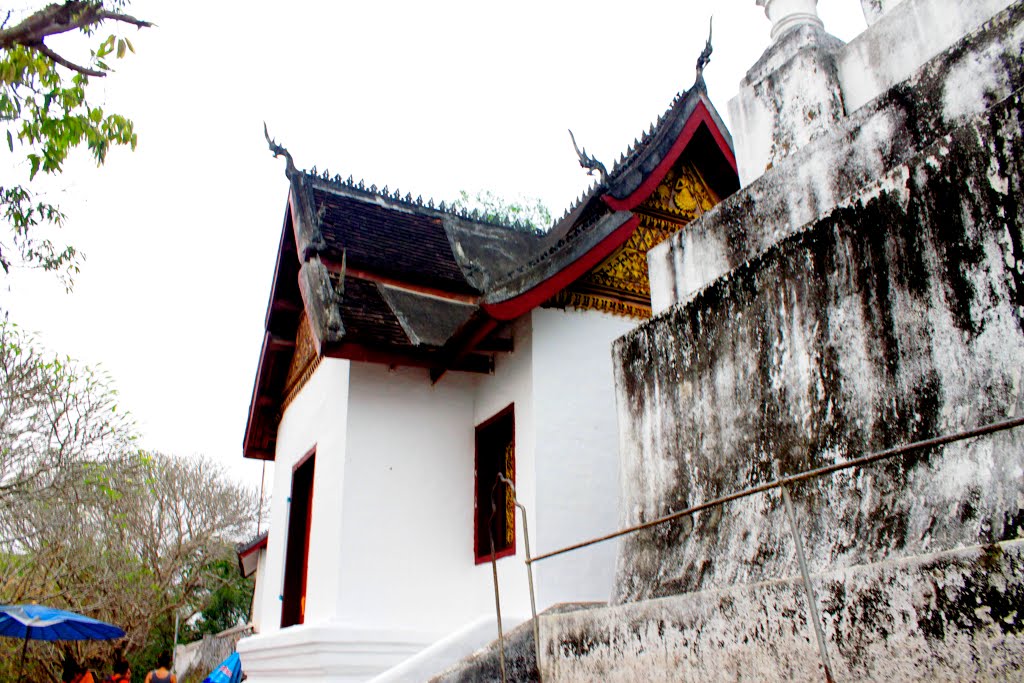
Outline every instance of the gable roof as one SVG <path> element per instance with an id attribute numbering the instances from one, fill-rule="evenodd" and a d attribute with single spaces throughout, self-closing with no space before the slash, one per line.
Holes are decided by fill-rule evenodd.
<path id="1" fill-rule="evenodd" d="M 429 368 L 435 381 L 447 370 L 487 372 L 493 368 L 493 353 L 511 349 L 504 325 L 547 301 L 602 262 L 629 239 L 641 220 L 633 210 L 651 193 L 685 151 L 696 151 L 706 176 L 719 198 L 739 189 L 730 136 L 699 79 L 693 88 L 677 96 L 656 123 L 625 153 L 606 178 L 601 178 L 544 234 L 406 195 L 336 176 L 295 170 L 288 152 L 268 139 L 274 152 L 286 156 L 290 191 L 263 346 L 243 446 L 246 457 L 273 459 L 277 425 L 286 400 L 288 376 L 295 374 L 299 320 L 304 312 L 316 357 L 335 357 Z M 281 281 L 290 277 L 298 283 L 297 287 Z"/>

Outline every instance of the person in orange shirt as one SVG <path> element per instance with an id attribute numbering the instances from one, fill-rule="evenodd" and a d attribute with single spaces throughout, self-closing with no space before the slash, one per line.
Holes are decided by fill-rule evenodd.
<path id="1" fill-rule="evenodd" d="M 95 680 L 91 673 L 78 664 L 74 658 L 70 653 L 65 655 L 62 677 L 63 683 L 95 683 Z"/>
<path id="2" fill-rule="evenodd" d="M 113 665 L 113 675 L 108 679 L 107 683 L 131 683 L 131 674 L 130 667 L 127 661 L 120 659 Z"/>

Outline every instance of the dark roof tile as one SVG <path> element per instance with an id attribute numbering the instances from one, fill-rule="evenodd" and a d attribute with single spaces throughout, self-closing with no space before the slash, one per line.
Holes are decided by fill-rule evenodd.
<path id="1" fill-rule="evenodd" d="M 314 187 L 313 194 L 314 209 L 320 217 L 321 231 L 329 250 L 338 258 L 345 253 L 349 267 L 369 270 L 382 275 L 459 292 L 476 292 L 467 282 L 456 261 L 440 218 L 413 211 L 402 211 L 382 204 L 384 200 L 361 200 Z"/>
<path id="2" fill-rule="evenodd" d="M 346 332 L 346 340 L 357 343 L 386 347 L 393 349 L 413 347 L 394 314 L 379 292 L 376 283 L 352 277 L 346 277 L 342 308 L 343 322 Z"/>

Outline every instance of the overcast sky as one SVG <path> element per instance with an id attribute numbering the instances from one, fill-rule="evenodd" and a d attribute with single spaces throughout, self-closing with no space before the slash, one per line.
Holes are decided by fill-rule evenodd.
<path id="1" fill-rule="evenodd" d="M 223 463 L 235 477 L 258 486 L 261 464 L 241 458 L 241 442 L 263 334 L 263 324 L 287 194 L 283 161 L 272 157 L 263 138 L 263 120 L 302 168 L 312 167 L 447 201 L 464 189 L 539 197 L 558 216 L 592 181 L 579 167 L 566 128 L 572 128 L 579 143 L 609 166 L 694 79 L 694 64 L 706 38 L 709 14 L 714 11 L 714 54 L 705 74 L 710 97 L 728 124 L 728 104 L 745 72 L 768 46 L 769 23 L 753 0 L 450 2 L 208 2 L 136 0 L 129 11 L 159 25 L 130 36 L 138 53 L 116 64 L 117 72 L 96 85 L 95 101 L 134 120 L 140 139 L 135 153 L 117 149 L 99 170 L 82 157 L 69 164 L 57 185 L 57 196 L 70 219 L 61 236 L 88 256 L 70 295 L 50 276 L 21 272 L 1 282 L 0 303 L 13 321 L 37 332 L 47 348 L 106 368 L 138 422 L 145 446 L 176 454 L 204 453 Z M 858 0 L 821 0 L 819 10 L 829 31 L 847 41 L 864 28 Z"/>

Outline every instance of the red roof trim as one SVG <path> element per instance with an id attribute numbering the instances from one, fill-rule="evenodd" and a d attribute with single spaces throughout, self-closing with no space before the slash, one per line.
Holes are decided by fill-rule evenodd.
<path id="1" fill-rule="evenodd" d="M 640 222 L 639 216 L 633 216 L 578 259 L 550 277 L 522 294 L 499 303 L 481 305 L 484 311 L 494 319 L 505 321 L 516 319 L 546 301 L 597 265 L 610 255 L 630 237 Z"/>
<path id="2" fill-rule="evenodd" d="M 617 199 L 609 194 L 602 195 L 602 200 L 612 209 L 618 211 L 633 210 L 653 192 L 682 153 L 702 123 L 706 125 L 723 155 L 735 172 L 737 168 L 736 160 L 733 152 L 703 100 L 697 102 L 697 104 L 669 152 L 641 185 L 628 196 L 622 199 Z"/>

